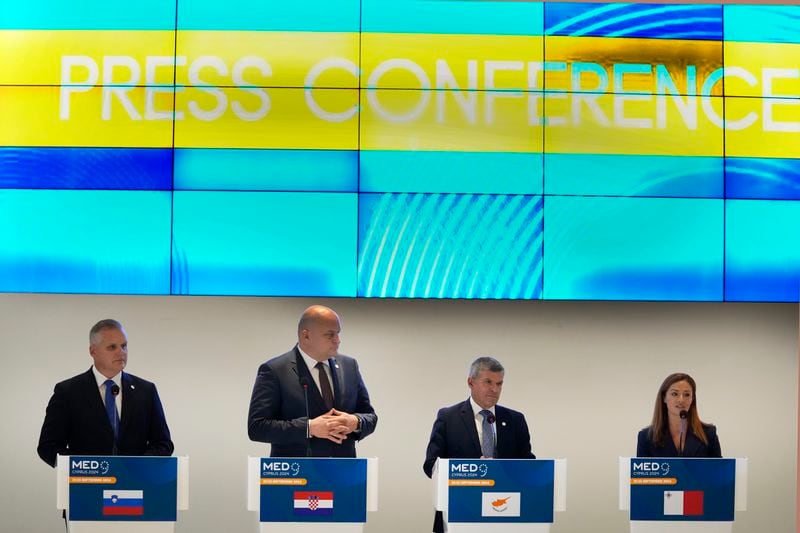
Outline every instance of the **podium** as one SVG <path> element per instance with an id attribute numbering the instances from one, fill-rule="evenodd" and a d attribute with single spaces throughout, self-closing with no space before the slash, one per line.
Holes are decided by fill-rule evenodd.
<path id="1" fill-rule="evenodd" d="M 438 459 L 433 472 L 435 509 L 442 512 L 448 533 L 479 532 L 496 533 L 517 532 L 548 533 L 554 520 L 554 513 L 566 510 L 566 459 L 539 460 L 517 459 Z"/>
<path id="2" fill-rule="evenodd" d="M 378 458 L 296 458 L 248 457 L 248 510 L 259 512 L 260 531 L 264 533 L 316 533 L 320 531 L 335 533 L 362 533 L 368 512 L 377 511 L 378 489 Z"/>
<path id="3" fill-rule="evenodd" d="M 174 533 L 178 510 L 188 510 L 188 457 L 130 456 L 57 456 L 57 508 L 65 510 L 71 533 Z"/>
<path id="4" fill-rule="evenodd" d="M 619 461 L 619 510 L 630 511 L 630 533 L 660 533 L 681 532 L 704 533 L 731 533 L 734 520 L 734 511 L 745 511 L 747 498 L 747 459 L 691 458 L 637 458 L 621 457 Z"/>

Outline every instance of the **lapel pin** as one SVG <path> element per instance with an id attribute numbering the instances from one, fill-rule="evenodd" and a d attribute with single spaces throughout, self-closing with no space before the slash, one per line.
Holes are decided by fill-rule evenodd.
<path id="1" fill-rule="evenodd" d="M 507 425 L 505 421 L 503 421 L 502 423 L 501 421 L 501 426 L 505 426 Z"/>
<path id="2" fill-rule="evenodd" d="M 132 389 L 135 389 L 135 385 L 131 384 L 133 385 L 130 385 L 131 390 Z"/>

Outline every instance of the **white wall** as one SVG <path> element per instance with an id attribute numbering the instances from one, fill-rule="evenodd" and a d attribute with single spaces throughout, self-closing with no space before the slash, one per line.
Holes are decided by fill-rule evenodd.
<path id="1" fill-rule="evenodd" d="M 648 423 L 657 387 L 668 372 L 687 371 L 698 380 L 698 404 L 703 418 L 718 425 L 724 456 L 750 457 L 749 511 L 738 514 L 736 531 L 794 532 L 795 528 L 797 421 L 797 306 L 716 304 L 340 300 L 19 295 L 0 295 L 0 350 L 4 380 L 0 392 L 4 430 L 0 448 L 4 481 L 0 486 L 0 529 L 5 532 L 59 531 L 59 513 L 53 509 L 55 472 L 38 459 L 35 449 L 46 404 L 56 382 L 86 370 L 91 362 L 87 352 L 87 330 L 98 318 L 115 317 L 125 324 L 130 341 L 129 371 L 157 382 L 178 453 L 191 456 L 191 510 L 180 515 L 179 533 L 244 533 L 256 530 L 256 515 L 245 510 L 245 457 L 267 453 L 267 446 L 248 441 L 246 427 L 247 405 L 259 363 L 292 347 L 298 314 L 310 303 L 325 303 L 337 309 L 343 320 L 343 352 L 357 357 L 380 418 L 377 431 L 359 446 L 359 455 L 381 457 L 380 511 L 371 516 L 367 531 L 374 533 L 428 532 L 432 517 L 430 483 L 421 468 L 428 436 L 437 408 L 467 398 L 465 379 L 468 363 L 477 355 L 492 354 L 507 367 L 502 403 L 525 412 L 533 434 L 534 452 L 540 457 L 565 457 L 569 459 L 568 512 L 558 516 L 553 532 L 625 532 L 626 515 L 617 510 L 617 456 L 634 454 L 636 432 Z"/>

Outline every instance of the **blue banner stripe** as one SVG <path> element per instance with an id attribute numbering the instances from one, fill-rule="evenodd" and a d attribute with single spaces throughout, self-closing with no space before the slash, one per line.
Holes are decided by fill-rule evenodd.
<path id="1" fill-rule="evenodd" d="M 445 1 L 427 0 L 405 0 L 389 2 L 385 0 L 362 0 L 362 32 L 455 34 L 519 35 L 538 36 L 543 35 L 544 17 L 543 3 L 533 2 L 480 2 L 460 0 Z"/>
<path id="2" fill-rule="evenodd" d="M 362 151 L 360 159 L 360 192 L 408 192 L 453 193 L 517 194 L 542 194 L 542 154 L 518 153 L 419 151 Z"/>
<path id="3" fill-rule="evenodd" d="M 690 34 L 692 39 L 701 40 L 720 40 L 722 36 L 722 5 L 683 4 L 679 5 L 661 4 L 634 4 L 620 3 L 608 4 L 586 3 L 546 3 L 544 15 L 546 35 L 611 37 L 674 38 Z"/>
<path id="4" fill-rule="evenodd" d="M 800 43 L 800 6 L 767 6 L 745 5 L 729 5 L 724 8 L 724 40 L 729 41 L 791 43 Z"/>
<path id="5" fill-rule="evenodd" d="M 262 150 L 240 149 L 176 149 L 175 154 L 175 190 L 226 190 L 283 191 L 357 192 L 358 182 L 358 151 L 314 150 Z"/>
<path id="6" fill-rule="evenodd" d="M 727 198 L 750 199 L 800 200 L 800 159 L 758 158 L 726 158 L 725 163 L 726 194 Z"/>
<path id="7" fill-rule="evenodd" d="M 169 30 L 175 28 L 176 2 L 160 0 L 140 0 L 135 3 L 117 0 L 39 0 L 19 1 L 9 0 L 0 7 L 0 29 L 32 30 L 37 29 L 72 30 Z"/>
<path id="8" fill-rule="evenodd" d="M 170 190 L 172 186 L 172 150 L 159 148 L 96 148 L 74 147 L 0 147 L 0 188 L 33 189 L 98 189 L 121 190 Z"/>

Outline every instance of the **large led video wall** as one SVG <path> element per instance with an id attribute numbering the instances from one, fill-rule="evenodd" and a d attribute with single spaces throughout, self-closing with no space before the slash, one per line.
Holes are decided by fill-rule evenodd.
<path id="1" fill-rule="evenodd" d="M 732 301 L 800 301 L 800 6 L 538 2 L 479 0 L 183 0 L 179 1 L 35 0 L 2 4 L 0 18 L 0 292 L 459 298 Z"/>

